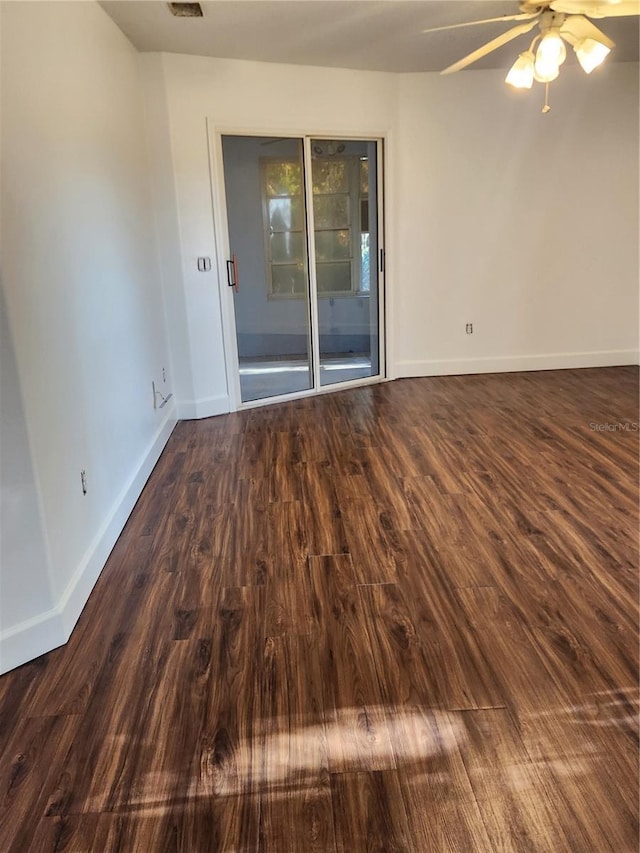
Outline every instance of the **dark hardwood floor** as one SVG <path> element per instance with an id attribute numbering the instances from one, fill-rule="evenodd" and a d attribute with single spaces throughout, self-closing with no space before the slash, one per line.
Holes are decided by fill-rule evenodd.
<path id="1" fill-rule="evenodd" d="M 67 646 L 0 677 L 0 849 L 3 853 L 272 851 L 276 853 L 483 851 L 638 851 L 638 440 L 638 370 L 612 369 L 406 380 L 178 425 L 109 560 Z"/>

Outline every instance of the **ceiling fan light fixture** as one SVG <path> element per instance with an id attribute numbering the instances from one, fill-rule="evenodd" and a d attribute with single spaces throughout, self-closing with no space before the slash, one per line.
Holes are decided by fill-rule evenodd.
<path id="1" fill-rule="evenodd" d="M 534 66 L 534 78 L 537 82 L 544 83 L 548 83 L 553 81 L 559 77 L 559 66 L 552 63 L 541 63 L 536 59 Z"/>
<path id="2" fill-rule="evenodd" d="M 539 82 L 548 83 L 556 79 L 559 75 L 559 70 L 560 66 L 566 59 L 566 48 L 562 38 L 557 29 L 553 29 L 546 32 L 543 36 L 539 44 L 535 55 L 534 70 L 534 79 Z"/>
<path id="3" fill-rule="evenodd" d="M 505 79 L 506 83 L 517 89 L 531 89 L 534 81 L 534 64 L 535 58 L 533 52 L 530 50 L 525 52 L 521 53 L 510 69 Z"/>
<path id="4" fill-rule="evenodd" d="M 550 30 L 542 38 L 536 52 L 536 64 L 546 67 L 551 65 L 560 66 L 566 59 L 566 48 L 562 38 L 557 30 Z"/>
<path id="5" fill-rule="evenodd" d="M 586 38 L 575 45 L 574 49 L 579 62 L 584 71 L 589 74 L 604 61 L 610 52 L 610 48 L 606 45 L 592 38 Z"/>

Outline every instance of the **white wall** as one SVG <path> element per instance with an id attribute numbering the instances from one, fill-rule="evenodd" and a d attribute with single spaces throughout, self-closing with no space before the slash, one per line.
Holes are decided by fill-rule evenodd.
<path id="1" fill-rule="evenodd" d="M 193 400 L 193 371 L 187 322 L 186 301 L 182 271 L 182 257 L 179 239 L 179 225 L 167 104 L 161 55 L 138 54 L 138 67 L 144 103 L 145 125 L 148 146 L 152 196 L 158 248 L 158 254 L 166 314 L 168 319 L 167 330 L 171 353 L 173 386 L 176 396 Z"/>
<path id="2" fill-rule="evenodd" d="M 13 345 L 9 328 L 3 291 L 0 287 L 0 626 L 11 626 L 35 620 L 53 610 L 53 599 L 50 581 L 48 557 L 35 477 L 29 446 L 26 423 Z M 17 651 L 28 657 L 36 657 L 46 647 L 52 633 L 54 646 L 56 633 L 60 630 L 59 620 L 55 619 L 41 629 L 20 637 L 6 636 L 0 647 L 0 672 L 5 655 L 10 658 Z"/>
<path id="3" fill-rule="evenodd" d="M 193 381 L 190 387 L 177 386 L 180 413 L 183 417 L 204 416 L 230 410 L 230 402 L 226 379 L 220 301 L 224 310 L 232 309 L 224 280 L 219 294 L 210 182 L 206 119 L 218 130 L 245 130 L 247 134 L 298 133 L 305 131 L 322 134 L 366 137 L 389 132 L 391 147 L 395 123 L 397 76 L 387 74 L 225 60 L 170 54 L 140 56 L 148 99 L 158 98 L 158 89 L 165 86 L 174 176 L 168 174 L 167 164 L 159 156 L 153 160 L 154 184 L 174 180 L 180 243 L 171 250 L 182 257 L 182 282 L 174 278 L 171 287 L 183 292 L 187 318 L 171 318 L 171 322 L 187 325 L 180 332 L 180 337 L 189 339 L 189 350 L 172 349 L 176 377 L 190 359 Z M 195 260 L 199 255 L 210 256 L 213 262 L 210 273 L 198 273 Z M 162 123 L 149 116 L 149 134 L 162 133 Z M 387 204 L 393 216 L 393 198 L 387 194 Z"/>
<path id="4" fill-rule="evenodd" d="M 266 134 L 277 131 L 358 134 L 388 132 L 386 187 L 388 369 L 391 376 L 420 375 L 616 364 L 638 361 L 638 65 L 611 63 L 587 78 L 579 68 L 566 66 L 551 88 L 552 112 L 541 115 L 541 86 L 528 93 L 513 93 L 504 83 L 502 71 L 468 71 L 446 78 L 434 73 L 399 75 L 254 63 L 165 54 L 141 56 L 151 94 L 165 85 L 179 234 L 173 253 L 182 256 L 182 284 L 174 277 L 174 285 L 184 296 L 189 353 L 174 351 L 175 363 L 191 361 L 193 384 L 180 394 L 183 415 L 202 416 L 230 408 L 225 374 L 205 124 L 207 115 L 216 128 Z M 196 255 L 213 256 L 211 273 L 196 272 Z M 227 311 L 230 298 L 221 282 L 222 309 Z M 156 170 L 156 181 L 167 180 L 167 164 Z M 465 323 L 473 322 L 474 335 L 465 335 Z M 222 220 L 217 231 L 225 239 Z"/>
<path id="5" fill-rule="evenodd" d="M 609 64 L 588 77 L 577 67 L 563 67 L 558 81 L 551 86 L 551 113 L 541 115 L 543 87 L 515 94 L 503 83 L 503 72 L 485 71 L 466 72 L 444 78 L 429 73 L 401 76 L 397 154 L 399 250 L 395 268 L 397 345 L 395 370 L 399 376 L 634 363 L 638 357 L 638 64 Z M 465 322 L 473 322 L 474 334 L 465 335 Z"/>
<path id="6" fill-rule="evenodd" d="M 96 3 L 2 3 L 2 273 L 48 554 L 50 593 L 58 623 L 56 643 L 65 641 L 173 425 L 172 407 L 153 410 L 151 381 L 160 382 L 163 365 L 171 377 L 148 182 L 148 171 L 136 51 Z M 41 584 L 14 583 L 21 564 L 10 559 L 2 562 L 3 589 L 29 603 L 8 613 L 3 606 L 0 639 L 3 670 L 20 663 L 20 636 L 26 651 L 34 625 L 23 618 L 48 603 Z M 29 523 L 37 540 L 40 521 L 32 505 Z M 88 495 L 82 496 L 80 470 L 87 471 Z"/>

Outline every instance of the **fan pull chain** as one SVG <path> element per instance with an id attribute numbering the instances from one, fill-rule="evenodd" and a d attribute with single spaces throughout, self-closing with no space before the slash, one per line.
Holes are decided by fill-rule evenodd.
<path id="1" fill-rule="evenodd" d="M 544 105 L 542 109 L 542 113 L 545 114 L 549 112 L 551 108 L 548 102 L 549 98 L 549 82 L 547 82 L 545 86 L 545 101 Z"/>

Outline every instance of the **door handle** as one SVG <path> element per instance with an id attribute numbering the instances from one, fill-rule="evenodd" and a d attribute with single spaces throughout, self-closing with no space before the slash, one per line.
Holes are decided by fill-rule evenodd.
<path id="1" fill-rule="evenodd" d="M 237 255 L 234 253 L 231 260 L 226 260 L 228 287 L 234 287 L 237 293 L 239 290 L 239 285 L 237 265 Z"/>

